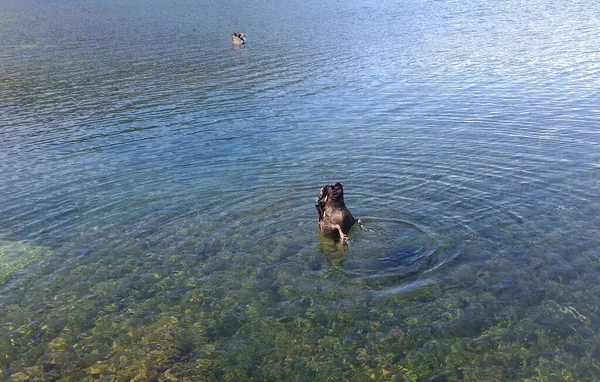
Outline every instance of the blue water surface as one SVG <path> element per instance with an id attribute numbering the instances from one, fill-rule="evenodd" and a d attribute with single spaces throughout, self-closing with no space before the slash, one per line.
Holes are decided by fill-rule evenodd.
<path id="1" fill-rule="evenodd" d="M 341 380 L 594 380 L 600 377 L 600 97 L 600 7 L 597 2 L 450 0 L 351 2 L 328 0 L 287 3 L 259 0 L 255 2 L 75 0 L 57 2 L 3 0 L 0 9 L 0 380 Z M 321 185 L 342 181 L 348 206 L 368 229 L 354 228 L 346 247 L 318 233 L 314 203 Z M 246 32 L 248 43 L 238 48 L 230 43 L 231 32 Z"/>

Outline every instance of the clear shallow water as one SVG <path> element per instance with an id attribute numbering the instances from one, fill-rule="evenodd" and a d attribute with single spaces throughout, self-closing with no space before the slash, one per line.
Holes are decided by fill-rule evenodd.
<path id="1" fill-rule="evenodd" d="M 325 380 L 404 379 L 591 380 L 600 376 L 600 287 L 600 149 L 600 65 L 598 7 L 596 3 L 445 2 L 353 4 L 332 1 L 285 5 L 263 1 L 256 4 L 68 1 L 58 4 L 7 1 L 0 6 L 0 354 L 0 380 L 183 379 L 214 380 Z M 337 181 L 345 185 L 347 205 L 375 232 L 353 230 L 351 245 L 343 248 L 318 234 L 314 201 L 322 185 Z M 232 48 L 229 34 L 241 30 L 250 37 L 246 48 Z"/>

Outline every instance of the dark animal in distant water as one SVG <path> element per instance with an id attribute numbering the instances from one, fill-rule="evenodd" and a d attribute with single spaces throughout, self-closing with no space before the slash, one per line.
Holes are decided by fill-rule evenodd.
<path id="1" fill-rule="evenodd" d="M 237 32 L 232 34 L 232 43 L 235 45 L 241 45 L 245 44 L 247 37 L 244 33 L 237 33 Z"/>
<path id="2" fill-rule="evenodd" d="M 361 228 L 363 227 L 362 220 L 354 218 L 344 203 L 343 186 L 339 182 L 333 185 L 327 185 L 321 188 L 319 196 L 316 201 L 316 208 L 318 212 L 318 217 L 319 229 L 325 233 L 340 239 L 345 244 L 348 240 L 347 235 L 353 225 L 357 222 Z"/>

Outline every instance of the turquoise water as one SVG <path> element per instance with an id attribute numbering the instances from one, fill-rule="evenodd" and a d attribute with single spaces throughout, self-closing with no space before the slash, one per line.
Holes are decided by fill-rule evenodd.
<path id="1" fill-rule="evenodd" d="M 444 1 L 353 3 L 330 0 L 287 4 L 260 0 L 255 3 L 69 0 L 58 2 L 4 0 L 0 8 L 0 381 L 246 380 L 474 380 L 582 381 L 600 379 L 600 91 L 600 4 L 593 2 Z M 322 185 L 342 181 L 348 207 L 369 229 L 350 232 L 352 243 L 343 247 L 318 233 L 314 202 Z M 248 34 L 247 46 L 233 48 L 229 36 L 234 30 Z"/>

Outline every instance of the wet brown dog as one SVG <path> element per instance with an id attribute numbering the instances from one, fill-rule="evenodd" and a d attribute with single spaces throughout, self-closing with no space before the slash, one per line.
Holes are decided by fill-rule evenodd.
<path id="1" fill-rule="evenodd" d="M 357 222 L 361 228 L 363 227 L 362 220 L 354 218 L 346 206 L 344 200 L 342 184 L 339 182 L 333 185 L 326 185 L 320 189 L 320 194 L 316 202 L 316 206 L 318 214 L 319 229 L 325 233 L 332 236 L 337 237 L 345 244 L 348 240 L 347 235 L 353 225 Z"/>

